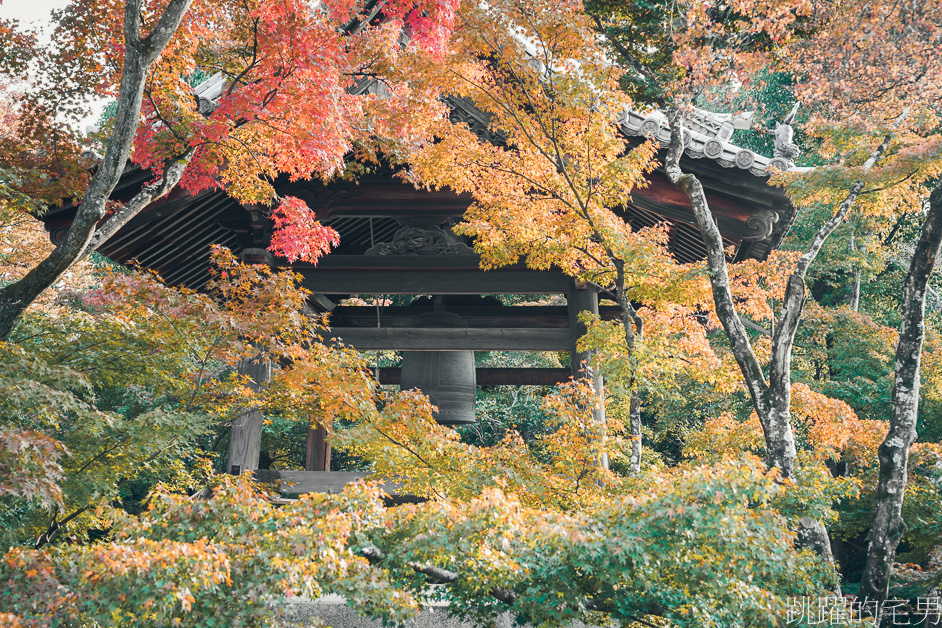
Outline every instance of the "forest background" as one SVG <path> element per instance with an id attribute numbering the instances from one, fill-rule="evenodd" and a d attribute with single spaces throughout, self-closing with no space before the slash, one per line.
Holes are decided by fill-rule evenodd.
<path id="1" fill-rule="evenodd" d="M 278 621 L 283 598 L 341 592 L 358 612 L 396 622 L 412 616 L 429 595 L 448 599 L 452 613 L 484 624 L 507 610 L 535 624 L 615 620 L 627 625 L 738 626 L 813 624 L 808 603 L 835 625 L 889 623 L 898 612 L 936 624 L 942 563 L 942 375 L 941 300 L 930 278 L 942 235 L 938 118 L 942 5 L 867 2 L 367 2 L 145 2 L 74 3 L 56 16 L 59 29 L 48 47 L 15 22 L 0 23 L 4 75 L 2 185 L 0 480 L 4 625 L 237 625 Z M 179 185 L 193 192 L 219 185 L 241 202 L 269 205 L 276 230 L 271 249 L 283 258 L 313 260 L 328 253 L 337 236 L 296 199 L 276 197 L 274 177 L 353 177 L 382 163 L 416 184 L 470 192 L 475 200 L 460 228 L 490 268 L 525 258 L 535 268 L 555 267 L 599 287 L 624 313 L 619 322 L 592 321 L 584 341 L 606 382 L 607 423 L 596 423 L 592 390 L 583 381 L 560 387 L 481 390 L 477 425 L 457 431 L 434 424 L 427 399 L 378 387 L 360 355 L 316 341 L 325 322 L 301 316 L 306 296 L 291 273 L 241 265 L 227 250 L 214 250 L 214 280 L 206 293 L 192 294 L 94 256 L 94 249 L 151 202 Z M 719 112 L 754 111 L 754 123 L 732 140 L 764 154 L 797 100 L 796 135 L 777 148 L 804 167 L 774 176 L 801 210 L 782 249 L 763 263 L 728 264 L 698 182 L 679 168 L 684 122 L 699 107 Z M 247 407 L 265 413 L 262 466 L 298 469 L 311 420 L 331 427 L 339 468 L 397 477 L 426 503 L 386 508 L 375 483 L 277 506 L 246 477 L 221 476 L 230 422 Z M 662 230 L 631 231 L 613 212 L 658 162 L 690 199 L 710 255 L 704 264 L 679 265 L 668 255 Z M 629 144 L 615 124 L 626 107 L 661 110 L 671 145 Z M 503 144 L 486 143 L 446 118 L 440 94 L 464 96 L 488 114 Z M 65 199 L 81 200 L 75 223 L 63 242 L 52 248 L 36 216 Z M 155 181 L 123 206 L 107 199 L 129 159 L 154 171 Z M 116 100 L 98 135 L 86 139 L 72 129 L 90 97 Z M 219 71 L 227 84 L 211 111 L 201 110 L 191 88 Z M 840 592 L 885 602 L 882 617 L 853 617 Z M 261 388 L 238 373 L 243 361 L 271 360 L 273 377 Z M 566 356 L 488 354 L 481 363 L 558 364 Z M 365 80 L 383 81 L 383 94 L 354 95 L 349 88 Z"/>

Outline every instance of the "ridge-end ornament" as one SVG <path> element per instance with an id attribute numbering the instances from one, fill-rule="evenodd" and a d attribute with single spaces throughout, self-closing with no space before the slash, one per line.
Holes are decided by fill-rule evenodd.
<path id="1" fill-rule="evenodd" d="M 790 166 L 793 165 L 793 161 L 800 153 L 800 148 L 793 142 L 794 134 L 794 130 L 790 123 L 794 120 L 800 103 L 796 103 L 788 115 L 776 127 L 774 134 L 774 150 L 773 154 L 774 158 L 780 158 L 786 161 Z"/>

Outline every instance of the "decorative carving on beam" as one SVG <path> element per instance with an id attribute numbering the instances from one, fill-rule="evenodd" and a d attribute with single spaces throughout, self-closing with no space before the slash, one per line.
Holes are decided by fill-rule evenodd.
<path id="1" fill-rule="evenodd" d="M 274 266 L 274 257 L 272 253 L 266 249 L 262 248 L 244 248 L 240 257 L 245 264 L 256 265 L 260 264 L 272 267 Z"/>
<path id="2" fill-rule="evenodd" d="M 392 242 L 378 244 L 367 250 L 365 255 L 427 255 L 450 256 L 473 255 L 473 249 L 460 241 L 449 231 L 433 225 L 421 226 L 405 225 L 394 234 Z"/>
<path id="3" fill-rule="evenodd" d="M 336 180 L 327 185 L 320 185 L 308 182 L 299 182 L 287 185 L 279 194 L 283 196 L 295 196 L 304 201 L 317 215 L 320 220 L 329 217 L 333 206 L 352 198 L 363 196 L 363 188 L 352 181 Z"/>
<path id="4" fill-rule="evenodd" d="M 771 235 L 775 225 L 779 220 L 779 213 L 768 210 L 762 210 L 751 215 L 746 221 L 746 225 L 750 231 L 750 235 L 743 236 L 743 240 L 763 240 L 767 238 Z"/>

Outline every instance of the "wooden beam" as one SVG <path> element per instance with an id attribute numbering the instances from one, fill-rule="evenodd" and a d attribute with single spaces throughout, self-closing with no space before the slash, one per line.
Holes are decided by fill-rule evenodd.
<path id="1" fill-rule="evenodd" d="M 476 382 L 478 386 L 511 385 L 530 385 L 551 386 L 568 381 L 571 375 L 569 368 L 476 368 Z M 401 369 L 393 367 L 380 367 L 379 372 L 379 383 L 386 385 L 399 385 L 401 381 Z"/>
<path id="2" fill-rule="evenodd" d="M 257 470 L 254 475 L 258 481 L 268 483 L 277 484 L 279 491 L 286 493 L 306 493 L 310 492 L 327 493 L 340 493 L 347 484 L 366 478 L 368 473 L 360 472 L 291 471 L 269 470 Z"/>
<path id="3" fill-rule="evenodd" d="M 518 267 L 486 271 L 480 270 L 478 257 L 472 256 L 361 256 L 328 255 L 315 266 L 308 264 L 294 264 L 289 268 L 303 275 L 303 286 L 311 292 L 325 294 L 561 294 L 566 292 L 569 279 L 559 271 L 539 271 Z"/>
<path id="4" fill-rule="evenodd" d="M 257 481 L 265 483 L 275 484 L 280 492 L 287 493 L 325 493 L 334 494 L 342 492 L 346 485 L 366 478 L 369 474 L 365 472 L 344 472 L 304 471 L 256 470 L 253 475 Z M 383 486 L 383 490 L 390 493 L 399 491 L 401 485 L 394 482 L 385 482 Z"/>
<path id="5" fill-rule="evenodd" d="M 581 286 L 574 281 L 567 297 L 570 321 L 570 350 L 572 374 L 573 378 L 587 378 L 592 376 L 592 384 L 595 391 L 599 396 L 603 398 L 603 380 L 597 369 L 592 369 L 591 364 L 593 357 L 594 351 L 579 351 L 577 346 L 579 338 L 587 333 L 585 325 L 577 318 L 584 312 L 599 314 L 599 301 L 597 292 L 594 288 Z M 596 405 L 592 410 L 593 418 L 598 425 L 606 425 L 606 419 L 604 401 Z M 600 466 L 605 469 L 609 468 L 608 453 L 602 453 L 599 460 Z"/>
<path id="6" fill-rule="evenodd" d="M 461 217 L 472 201 L 469 194 L 459 195 L 447 188 L 439 190 L 416 190 L 414 186 L 401 180 L 374 175 L 364 177 L 355 182 L 335 180 L 326 185 L 317 181 L 304 181 L 276 184 L 280 195 L 297 196 L 307 202 L 320 220 L 329 219 L 332 215 L 349 216 L 387 216 L 393 213 L 404 218 L 413 217 L 427 217 L 433 220 L 443 221 L 452 216 Z"/>
<path id="7" fill-rule="evenodd" d="M 480 258 L 476 255 L 348 255 L 330 254 L 319 260 L 316 264 L 297 262 L 289 266 L 297 272 L 314 273 L 329 270 L 346 270 L 350 271 L 363 270 L 374 272 L 405 270 L 452 270 L 456 269 L 473 270 L 480 270 Z M 509 267 L 510 270 L 526 270 L 525 266 Z M 505 272 L 506 269 L 498 269 L 490 272 Z"/>
<path id="8" fill-rule="evenodd" d="M 448 311 L 456 313 L 472 328 L 491 328 L 512 327 L 535 328 L 563 328 L 569 325 L 567 306 L 473 306 L 465 307 L 447 306 Z M 342 329 L 348 327 L 377 327 L 378 320 L 382 327 L 412 327 L 420 314 L 431 311 L 431 307 L 408 307 L 386 306 L 378 309 L 374 306 L 339 306 L 331 312 L 330 325 L 339 335 L 343 335 Z M 621 310 L 616 306 L 603 306 L 599 308 L 601 317 L 606 320 L 619 320 Z"/>
<path id="9" fill-rule="evenodd" d="M 338 306 L 332 301 L 321 294 L 313 294 L 308 297 L 308 301 L 321 312 L 331 312 Z"/>
<path id="10" fill-rule="evenodd" d="M 592 357 L 592 351 L 581 352 L 577 350 L 577 341 L 588 332 L 585 325 L 579 321 L 579 315 L 586 311 L 595 314 L 599 314 L 599 308 L 597 292 L 594 288 L 577 287 L 574 281 L 572 288 L 567 296 L 569 342 L 567 348 L 570 352 L 572 375 L 577 378 L 587 377 L 587 366 Z"/>
<path id="11" fill-rule="evenodd" d="M 257 481 L 276 485 L 277 490 L 282 493 L 293 494 L 316 493 L 336 494 L 342 492 L 348 484 L 365 479 L 370 474 L 363 472 L 286 471 L 274 470 L 255 470 L 254 477 Z M 409 503 L 418 503 L 427 500 L 423 497 L 402 493 L 402 484 L 395 482 L 387 481 L 382 484 L 382 490 L 389 495 L 384 500 L 387 506 Z M 283 500 L 273 500 L 274 503 L 290 503 Z"/>
<path id="12" fill-rule="evenodd" d="M 346 344 L 358 350 L 453 351 L 559 351 L 568 350 L 570 346 L 570 331 L 566 328 L 549 328 L 543 329 L 521 328 L 375 328 L 346 328 L 333 330 L 333 336 L 339 338 Z"/>
<path id="13" fill-rule="evenodd" d="M 560 274 L 527 270 L 494 271 L 488 272 L 477 270 L 432 271 L 420 272 L 414 270 L 384 271 L 357 271 L 324 269 L 320 271 L 304 273 L 302 284 L 308 291 L 324 294 L 473 294 L 560 294 L 566 291 L 567 278 Z"/>
<path id="14" fill-rule="evenodd" d="M 247 408 L 231 422 L 229 446 L 226 467 L 227 472 L 237 475 L 243 472 L 256 470 L 259 462 L 261 439 L 264 417 L 258 408 Z M 257 392 L 271 377 L 271 362 L 266 358 L 258 361 L 247 359 L 240 360 L 238 368 L 239 374 L 250 378 L 249 386 Z"/>

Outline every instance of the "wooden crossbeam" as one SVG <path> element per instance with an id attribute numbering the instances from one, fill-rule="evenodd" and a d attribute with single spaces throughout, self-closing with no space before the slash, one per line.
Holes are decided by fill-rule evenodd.
<path id="1" fill-rule="evenodd" d="M 312 292 L 324 294 L 405 294 L 409 295 L 428 294 L 564 294 L 567 287 L 567 279 L 560 275 L 524 270 L 494 271 L 488 272 L 477 270 L 424 271 L 391 271 L 379 272 L 324 269 L 317 272 L 306 273 L 301 284 Z"/>
<path id="2" fill-rule="evenodd" d="M 492 351 L 496 350 L 519 351 L 568 351 L 570 347 L 570 332 L 568 328 L 414 328 L 356 328 L 350 327 L 332 330 L 333 336 L 339 338 L 347 345 L 359 350 L 448 351 Z"/>
<path id="3" fill-rule="evenodd" d="M 571 370 L 567 368 L 476 368 L 476 382 L 478 386 L 511 385 L 532 385 L 551 386 L 568 381 L 571 376 Z M 379 372 L 379 383 L 386 385 L 399 385 L 401 381 L 401 369 L 393 367 L 380 367 Z"/>
<path id="4" fill-rule="evenodd" d="M 314 293 L 333 294 L 564 294 L 570 285 L 570 279 L 558 271 L 539 271 L 523 268 L 498 269 L 485 272 L 478 267 L 478 258 L 462 256 L 356 256 L 328 255 L 315 267 L 309 264 L 294 264 L 291 269 L 303 275 L 303 286 Z"/>
<path id="5" fill-rule="evenodd" d="M 363 472 L 255 470 L 253 474 L 256 480 L 263 483 L 273 484 L 280 493 L 289 494 L 321 493 L 334 494 L 340 493 L 349 484 L 366 478 L 369 474 Z M 424 498 L 402 492 L 402 484 L 391 481 L 387 481 L 382 483 L 382 490 L 390 496 L 386 501 L 387 505 L 421 502 Z M 276 503 L 287 503 L 287 500 L 272 500 Z"/>
<path id="6" fill-rule="evenodd" d="M 457 314 L 471 328 L 500 328 L 507 327 L 536 328 L 563 328 L 569 325 L 568 310 L 567 306 L 469 306 L 465 307 L 448 305 L 448 311 Z M 349 327 L 377 327 L 377 321 L 383 327 L 412 327 L 420 314 L 431 311 L 432 307 L 408 307 L 386 306 L 378 309 L 374 306 L 338 306 L 331 312 L 330 325 L 343 337 L 343 329 Z M 599 315 L 606 320 L 617 320 L 620 316 L 620 309 L 616 306 L 601 306 Z"/>
<path id="7" fill-rule="evenodd" d="M 259 482 L 276 484 L 279 491 L 285 493 L 307 493 L 311 492 L 339 494 L 347 484 L 366 478 L 369 474 L 362 472 L 292 471 L 268 470 L 255 470 L 254 475 Z M 388 489 L 397 489 L 398 485 L 390 483 Z"/>

